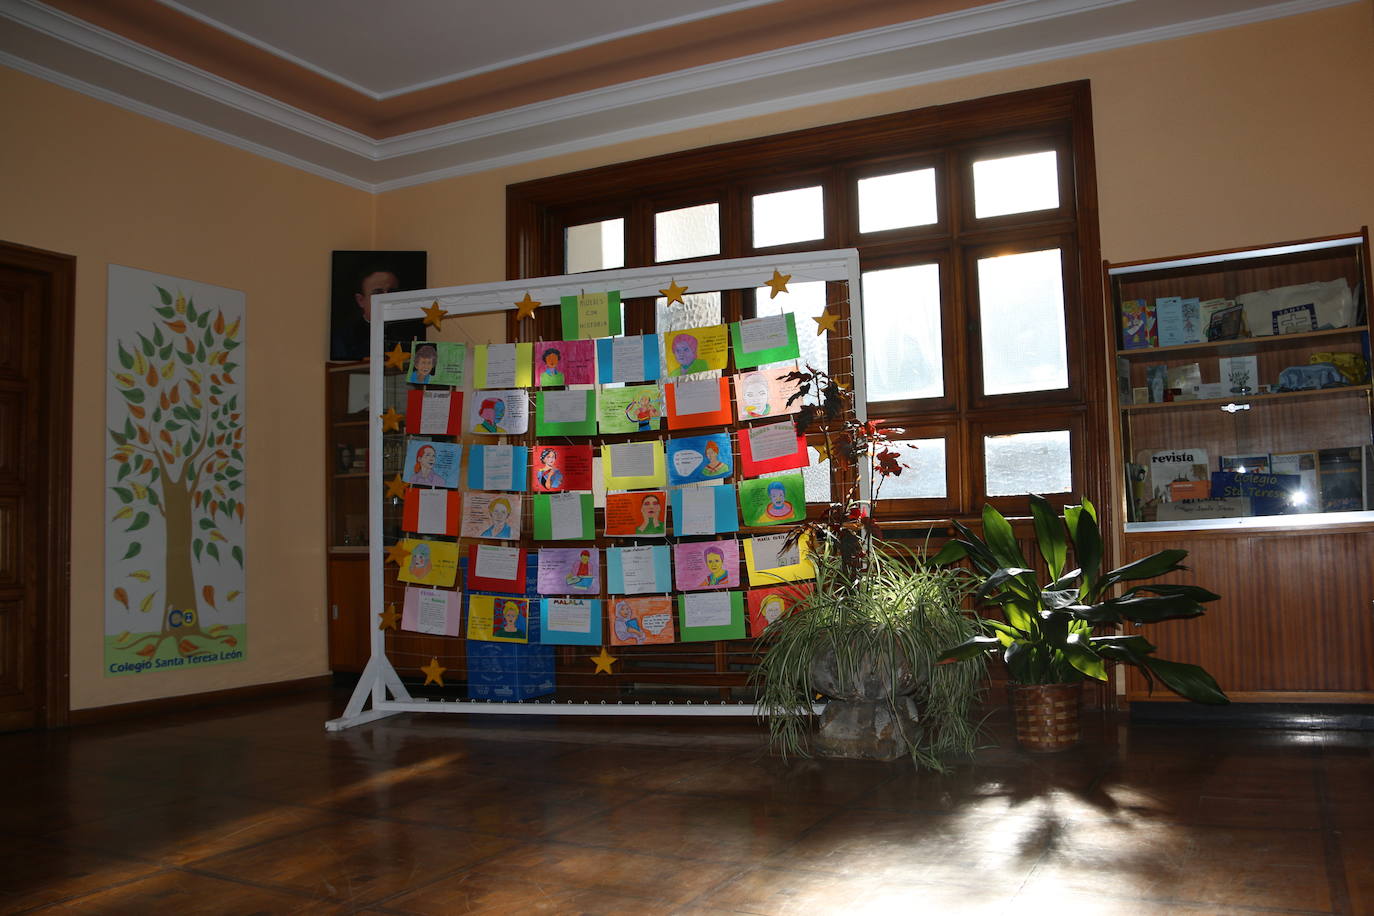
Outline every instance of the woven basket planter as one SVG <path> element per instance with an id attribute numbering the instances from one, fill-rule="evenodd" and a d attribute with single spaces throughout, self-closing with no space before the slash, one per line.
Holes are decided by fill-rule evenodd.
<path id="1" fill-rule="evenodd" d="M 1082 691 L 1082 681 L 1064 684 L 1036 685 L 1008 684 L 1008 692 L 1013 711 L 1017 740 L 1022 748 L 1032 753 L 1051 753 L 1066 750 L 1076 746 L 1080 738 L 1079 715 Z"/>

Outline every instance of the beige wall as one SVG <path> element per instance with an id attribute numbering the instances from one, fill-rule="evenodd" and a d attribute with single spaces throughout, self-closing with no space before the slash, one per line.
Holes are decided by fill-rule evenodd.
<path id="1" fill-rule="evenodd" d="M 78 574 L 72 586 L 72 705 L 79 708 L 309 676 L 326 671 L 323 492 L 317 469 L 323 457 L 322 370 L 326 347 L 329 251 L 350 248 L 428 249 L 430 282 L 439 286 L 504 279 L 504 188 L 508 183 L 710 144 L 1082 78 L 1092 79 L 1103 252 L 1109 260 L 1135 259 L 1347 231 L 1374 221 L 1374 0 L 1303 16 L 1002 72 L 648 139 L 371 197 L 0 68 L 0 104 L 10 128 L 0 150 L 0 238 L 78 256 L 73 505 L 74 569 L 98 570 L 102 555 L 105 265 L 119 263 L 243 290 L 249 307 L 249 451 L 248 578 L 250 650 L 246 663 L 109 679 L 101 675 L 102 583 L 97 572 Z M 500 332 L 500 322 L 487 319 L 449 329 L 443 335 L 480 341 Z"/>
<path id="2" fill-rule="evenodd" d="M 1103 258 L 1129 260 L 1345 232 L 1374 220 L 1374 4 L 1369 0 L 1316 13 L 1011 70 L 672 134 L 383 194 L 378 200 L 378 247 L 428 247 L 433 281 L 439 286 L 504 279 L 505 254 L 502 217 L 505 184 L 616 162 L 807 127 L 1085 78 L 1092 80 Z"/>
<path id="3" fill-rule="evenodd" d="M 6 113 L 6 135 L 0 154 L 0 238 L 77 256 L 72 515 L 71 703 L 75 709 L 326 674 L 323 455 L 323 364 L 326 357 L 330 250 L 371 248 L 372 197 L 0 67 L 0 110 Z M 247 549 L 248 651 L 246 661 L 125 677 L 104 677 L 102 664 L 103 598 L 104 353 L 106 269 L 113 262 L 245 291 L 247 306 Z"/>

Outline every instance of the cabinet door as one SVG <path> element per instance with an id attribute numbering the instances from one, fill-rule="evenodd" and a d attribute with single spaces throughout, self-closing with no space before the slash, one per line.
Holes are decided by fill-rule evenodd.
<path id="1" fill-rule="evenodd" d="M 330 668 L 335 672 L 361 673 L 370 655 L 369 573 L 366 553 L 348 556 L 331 556 L 328 562 L 328 598 L 329 616 L 328 631 Z"/>

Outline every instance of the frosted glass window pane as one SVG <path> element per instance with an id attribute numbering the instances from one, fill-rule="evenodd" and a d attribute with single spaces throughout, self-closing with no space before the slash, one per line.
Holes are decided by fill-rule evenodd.
<path id="1" fill-rule="evenodd" d="M 625 267 L 624 242 L 624 219 L 609 220 L 569 227 L 565 231 L 565 273 L 572 273 Z"/>
<path id="2" fill-rule="evenodd" d="M 975 216 L 981 218 L 1055 208 L 1059 206 L 1057 155 L 1055 151 L 1044 152 L 977 161 L 973 163 Z"/>
<path id="3" fill-rule="evenodd" d="M 978 270 L 984 393 L 988 395 L 1062 389 L 1068 386 L 1063 288 L 1060 250 L 1052 249 L 979 260 Z"/>
<path id="4" fill-rule="evenodd" d="M 942 438 L 892 441 L 891 445 L 900 453 L 899 461 L 910 466 L 903 469 L 900 476 L 891 476 L 882 481 L 878 494 L 879 500 L 899 498 L 946 498 L 947 492 L 946 441 Z"/>
<path id="5" fill-rule="evenodd" d="M 824 238 L 824 208 L 823 189 L 819 186 L 758 195 L 752 197 L 753 227 L 753 247 L 765 247 Z"/>
<path id="6" fill-rule="evenodd" d="M 924 169 L 862 179 L 857 182 L 859 210 L 859 230 L 863 233 L 934 224 L 937 220 L 935 173 L 933 168 Z"/>
<path id="7" fill-rule="evenodd" d="M 984 437 L 986 495 L 990 497 L 1071 492 L 1072 487 L 1070 437 L 1068 429 Z"/>
<path id="8" fill-rule="evenodd" d="M 819 452 L 813 447 L 809 447 L 808 452 L 811 465 L 800 470 L 803 476 L 805 485 L 805 499 L 808 504 L 831 502 L 830 467 L 829 459 L 817 462 Z M 770 478 L 795 473 L 796 471 L 762 473 L 761 478 Z"/>
<path id="9" fill-rule="evenodd" d="M 800 355 L 799 364 L 828 372 L 828 330 L 816 335 L 817 325 L 811 319 L 820 316 L 826 307 L 826 285 L 824 281 L 789 283 L 787 292 L 770 299 L 771 287 L 758 288 L 755 292 L 756 305 L 755 316 L 762 317 L 792 312 L 795 316 Z"/>
<path id="10" fill-rule="evenodd" d="M 655 301 L 655 330 L 660 335 L 670 331 L 722 324 L 722 312 L 721 295 L 718 291 L 700 294 L 684 294 L 682 303 L 668 306 L 666 297 L 658 297 Z M 699 373 L 694 373 L 681 377 L 691 379 L 718 378 L 721 374 L 717 369 Z M 660 345 L 661 378 L 676 380 L 677 376 L 671 375 L 666 362 L 666 357 Z"/>
<path id="11" fill-rule="evenodd" d="M 687 258 L 714 255 L 720 253 L 719 206 L 715 203 L 656 213 L 655 238 L 655 259 L 660 262 Z"/>
<path id="12" fill-rule="evenodd" d="M 869 401 L 940 397 L 944 394 L 939 265 L 927 264 L 864 273 L 862 277 L 867 395 Z"/>

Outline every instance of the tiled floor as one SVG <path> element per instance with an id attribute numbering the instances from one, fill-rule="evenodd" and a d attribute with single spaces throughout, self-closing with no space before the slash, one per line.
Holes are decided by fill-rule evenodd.
<path id="1" fill-rule="evenodd" d="M 334 735 L 321 728 L 347 695 L 323 693 L 216 708 L 111 726 L 0 736 L 0 912 L 161 913 L 753 913 L 757 914 L 878 913 L 1374 913 L 1374 734 L 1131 725 L 1094 717 L 1082 748 L 1054 757 L 1027 757 L 1007 745 L 1006 729 L 994 719 L 991 747 L 944 777 L 913 771 L 908 763 L 782 762 L 769 756 L 754 722 L 574 721 L 443 716 L 398 717 Z"/>

